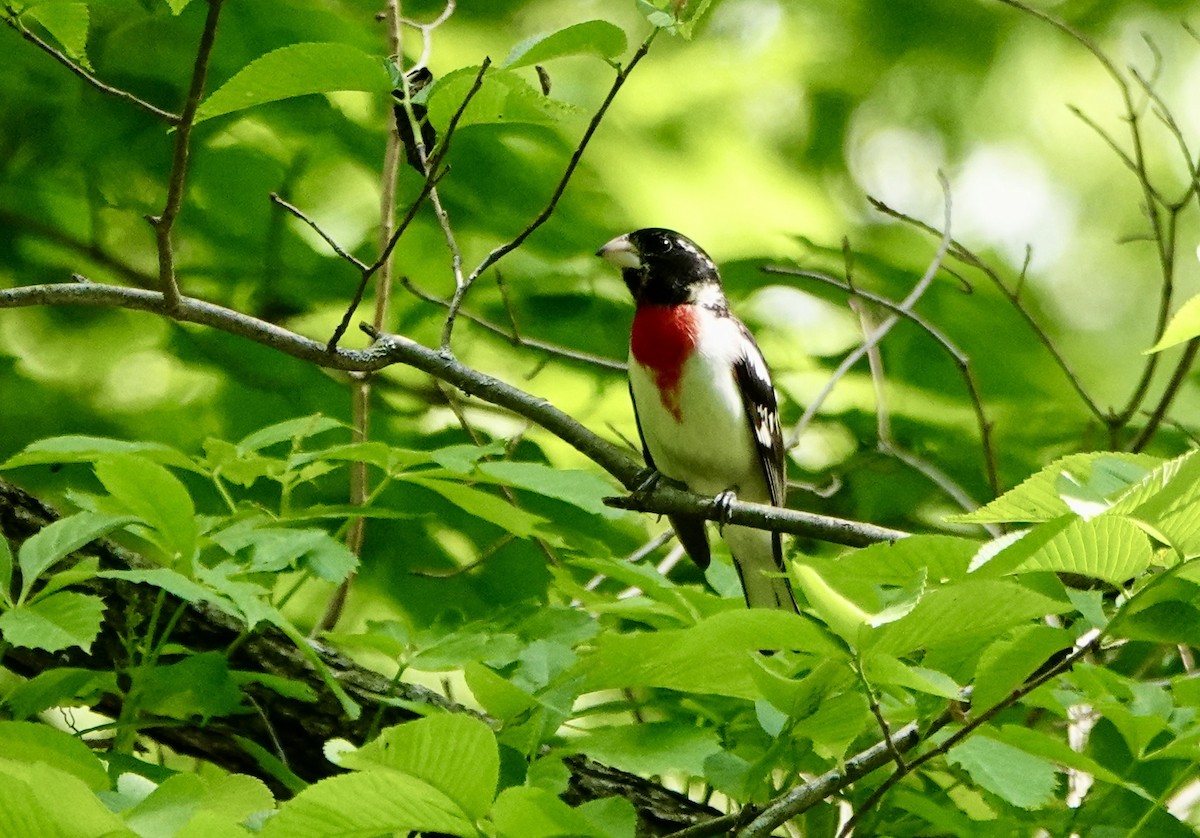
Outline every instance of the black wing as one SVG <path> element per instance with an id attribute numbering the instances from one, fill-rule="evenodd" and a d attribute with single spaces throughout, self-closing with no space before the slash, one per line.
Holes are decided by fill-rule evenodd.
<path id="1" fill-rule="evenodd" d="M 668 519 L 686 553 L 701 570 L 707 569 L 711 561 L 711 553 L 703 518 L 691 516 L 669 515 Z M 629 387 L 631 403 L 633 407 L 638 434 L 642 445 L 644 461 L 648 467 L 657 471 L 655 464 L 647 446 L 637 410 L 636 402 L 633 397 L 632 383 Z"/>
<path id="2" fill-rule="evenodd" d="M 736 321 L 748 352 L 734 362 L 735 377 L 773 505 L 784 506 L 786 501 L 786 484 L 785 455 L 775 393 L 766 362 L 749 332 L 740 321 Z"/>

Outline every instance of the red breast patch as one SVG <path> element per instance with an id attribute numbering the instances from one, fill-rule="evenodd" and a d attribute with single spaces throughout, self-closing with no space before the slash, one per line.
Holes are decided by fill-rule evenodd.
<path id="1" fill-rule="evenodd" d="M 636 361 L 653 372 L 663 405 L 678 423 L 683 420 L 679 397 L 680 383 L 684 364 L 695 348 L 698 334 L 698 325 L 694 306 L 684 304 L 671 306 L 642 305 L 638 307 L 632 326 L 631 337 L 631 352 Z"/>

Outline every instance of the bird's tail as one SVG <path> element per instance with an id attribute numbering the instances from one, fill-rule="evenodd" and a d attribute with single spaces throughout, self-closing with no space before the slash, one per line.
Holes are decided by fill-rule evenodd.
<path id="1" fill-rule="evenodd" d="M 799 609 L 783 563 L 780 535 L 764 530 L 734 526 L 726 526 L 723 535 L 730 547 L 734 562 L 740 577 L 747 605 L 753 608 L 771 608 L 798 613 Z"/>

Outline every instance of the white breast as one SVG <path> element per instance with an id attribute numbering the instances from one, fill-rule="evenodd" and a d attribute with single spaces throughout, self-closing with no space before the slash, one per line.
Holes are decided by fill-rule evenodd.
<path id="1" fill-rule="evenodd" d="M 685 362 L 680 381 L 679 404 L 682 421 L 677 421 L 661 400 L 652 372 L 630 357 L 629 373 L 633 395 L 646 445 L 658 469 L 662 474 L 682 482 L 697 493 L 713 495 L 733 487 L 741 500 L 771 502 L 733 371 L 734 358 L 730 353 L 738 346 L 739 336 L 736 324 L 728 318 L 702 317 L 697 351 Z"/>

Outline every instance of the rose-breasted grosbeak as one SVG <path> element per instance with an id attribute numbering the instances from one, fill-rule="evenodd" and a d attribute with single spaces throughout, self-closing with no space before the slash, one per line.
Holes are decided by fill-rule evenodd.
<path id="1" fill-rule="evenodd" d="M 647 228 L 614 238 L 596 254 L 619 267 L 637 306 L 631 332 L 629 367 L 630 389 L 647 466 L 699 493 L 730 498 L 729 491 L 746 500 L 783 506 L 786 492 L 784 454 L 776 398 L 766 363 L 750 332 L 729 310 L 715 263 L 690 239 L 667 229 Z M 779 534 L 740 526 L 726 526 L 722 533 L 730 547 L 748 606 L 798 610 L 782 561 Z M 710 562 L 710 551 L 703 519 L 672 515 L 670 520 L 684 549 L 703 570 Z"/>

